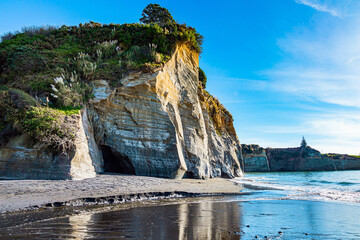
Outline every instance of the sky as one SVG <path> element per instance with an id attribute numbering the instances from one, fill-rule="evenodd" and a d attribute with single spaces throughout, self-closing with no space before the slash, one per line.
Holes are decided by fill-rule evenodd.
<path id="1" fill-rule="evenodd" d="M 157 3 L 164 7 L 168 8 L 176 21 L 196 28 L 204 37 L 203 52 L 200 58 L 200 66 L 208 77 L 207 90 L 219 99 L 233 115 L 235 128 L 240 142 L 247 144 L 258 144 L 263 147 L 299 147 L 303 135 L 309 145 L 324 153 L 335 153 L 360 154 L 360 1 L 356 0 L 232 0 L 214 1 L 210 0 L 154 1 L 83 1 L 55 0 L 37 1 L 30 0 L 20 1 L 0 0 L 0 34 L 20 30 L 22 26 L 57 25 L 76 25 L 90 21 L 105 23 L 128 23 L 139 22 L 142 10 L 150 3 Z"/>

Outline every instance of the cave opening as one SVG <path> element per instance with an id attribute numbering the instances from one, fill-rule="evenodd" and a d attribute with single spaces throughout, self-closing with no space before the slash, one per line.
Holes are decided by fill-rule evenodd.
<path id="1" fill-rule="evenodd" d="M 104 170 L 105 172 L 116 173 L 135 174 L 135 169 L 130 160 L 126 155 L 124 155 L 112 150 L 111 147 L 105 145 L 101 145 L 100 147 L 102 152 L 104 163 Z"/>

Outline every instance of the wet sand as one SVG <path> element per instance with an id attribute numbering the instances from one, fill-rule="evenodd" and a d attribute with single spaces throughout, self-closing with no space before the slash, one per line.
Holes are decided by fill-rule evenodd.
<path id="1" fill-rule="evenodd" d="M 360 210 L 360 206 L 336 203 L 311 201 L 289 200 L 242 201 L 243 196 L 227 196 L 223 197 L 198 198 L 154 201 L 130 203 L 127 208 L 123 206 L 119 209 L 109 207 L 93 209 L 89 208 L 66 216 L 49 218 L 42 220 L 0 228 L 0 239 L 16 238 L 21 239 L 151 239 L 279 239 L 360 239 L 360 231 L 358 224 L 358 214 Z"/>
<path id="2" fill-rule="evenodd" d="M 79 181 L 51 181 L 29 180 L 0 181 L 0 221 L 0 239 L 158 239 L 360 239 L 360 230 L 358 226 L 359 204 L 353 203 L 322 201 L 296 200 L 286 198 L 286 191 L 266 188 L 251 188 L 243 189 L 242 185 L 226 179 L 197 180 L 191 179 L 176 180 L 125 175 L 100 175 L 96 178 Z M 152 192 L 163 193 L 176 191 L 190 193 L 203 194 L 208 197 L 186 198 L 179 198 L 157 199 L 144 201 L 140 198 L 120 204 L 92 205 L 80 204 L 76 206 L 51 207 L 41 208 L 34 211 L 16 211 L 25 209 L 31 206 L 54 202 L 67 201 L 84 198 L 99 198 L 107 196 L 146 193 Z"/>
<path id="3" fill-rule="evenodd" d="M 225 179 L 211 179 L 207 180 L 185 179 L 178 180 L 126 175 L 117 175 L 106 174 L 99 175 L 95 178 L 87 179 L 79 181 L 65 180 L 0 180 L 0 213 L 5 212 L 25 209 L 34 206 L 40 206 L 50 203 L 56 203 L 79 199 L 90 198 L 95 198 L 119 195 L 155 192 L 159 193 L 166 192 L 174 192 L 176 191 L 188 193 L 211 194 L 239 194 L 243 186 Z"/>

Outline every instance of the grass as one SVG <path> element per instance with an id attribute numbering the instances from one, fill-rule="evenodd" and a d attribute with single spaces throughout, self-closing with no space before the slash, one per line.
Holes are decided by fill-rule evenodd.
<path id="1" fill-rule="evenodd" d="M 52 108 L 55 110 L 60 113 L 64 115 L 71 116 L 71 115 L 75 115 L 79 114 L 79 111 L 83 108 L 81 107 L 71 107 L 67 106 L 69 107 Z"/>
<path id="2" fill-rule="evenodd" d="M 31 106 L 36 106 L 37 104 L 37 102 L 34 97 L 33 97 L 27 93 L 19 89 L 11 88 L 10 91 L 15 93 L 20 97 L 27 103 Z"/>

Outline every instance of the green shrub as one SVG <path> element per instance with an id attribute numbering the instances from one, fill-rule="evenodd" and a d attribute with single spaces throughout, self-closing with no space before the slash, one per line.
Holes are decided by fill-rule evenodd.
<path id="1" fill-rule="evenodd" d="M 70 116 L 74 115 L 78 115 L 80 110 L 83 108 L 81 107 L 72 107 L 68 106 L 66 107 L 62 107 L 53 109 L 59 112 L 64 115 Z"/>
<path id="2" fill-rule="evenodd" d="M 25 132 L 47 146 L 52 146 L 58 148 L 64 152 L 72 148 L 74 144 L 75 132 L 76 131 L 74 123 L 70 121 L 62 114 L 59 111 L 44 107 L 32 107 L 27 111 L 24 119 L 22 123 L 22 126 Z"/>
<path id="3" fill-rule="evenodd" d="M 21 122 L 24 117 L 25 111 L 25 109 L 20 109 L 16 107 L 16 106 L 11 99 L 8 90 L 4 90 L 6 91 L 0 91 L 0 121 L 3 127 L 7 125 L 11 126 L 14 130 L 15 129 L 21 130 Z"/>
<path id="4" fill-rule="evenodd" d="M 43 57 L 39 54 L 39 52 L 34 49 L 30 47 L 24 46 L 14 46 L 10 51 L 10 52 L 7 57 L 7 64 L 9 68 L 10 71 L 14 71 L 18 74 L 22 74 L 32 72 L 38 72 L 42 70 L 46 69 L 46 62 Z"/>
<path id="5" fill-rule="evenodd" d="M 199 67 L 199 81 L 202 86 L 204 89 L 206 88 L 207 78 L 203 70 Z"/>
<path id="6" fill-rule="evenodd" d="M 10 91 L 16 94 L 21 100 L 22 101 L 27 105 L 32 106 L 36 106 L 37 104 L 37 102 L 34 97 L 33 97 L 27 93 L 19 89 L 17 89 L 11 88 Z"/>
<path id="7" fill-rule="evenodd" d="M 65 71 L 60 77 L 55 78 L 53 84 L 51 84 L 52 89 L 52 93 L 50 93 L 50 98 L 55 102 L 58 107 L 80 107 L 88 100 L 92 97 L 92 89 L 91 85 L 79 80 L 79 78 L 76 72 L 69 73 Z"/>
<path id="8" fill-rule="evenodd" d="M 7 91 L 10 89 L 5 85 L 1 85 L 0 88 L 0 92 L 3 91 Z"/>

